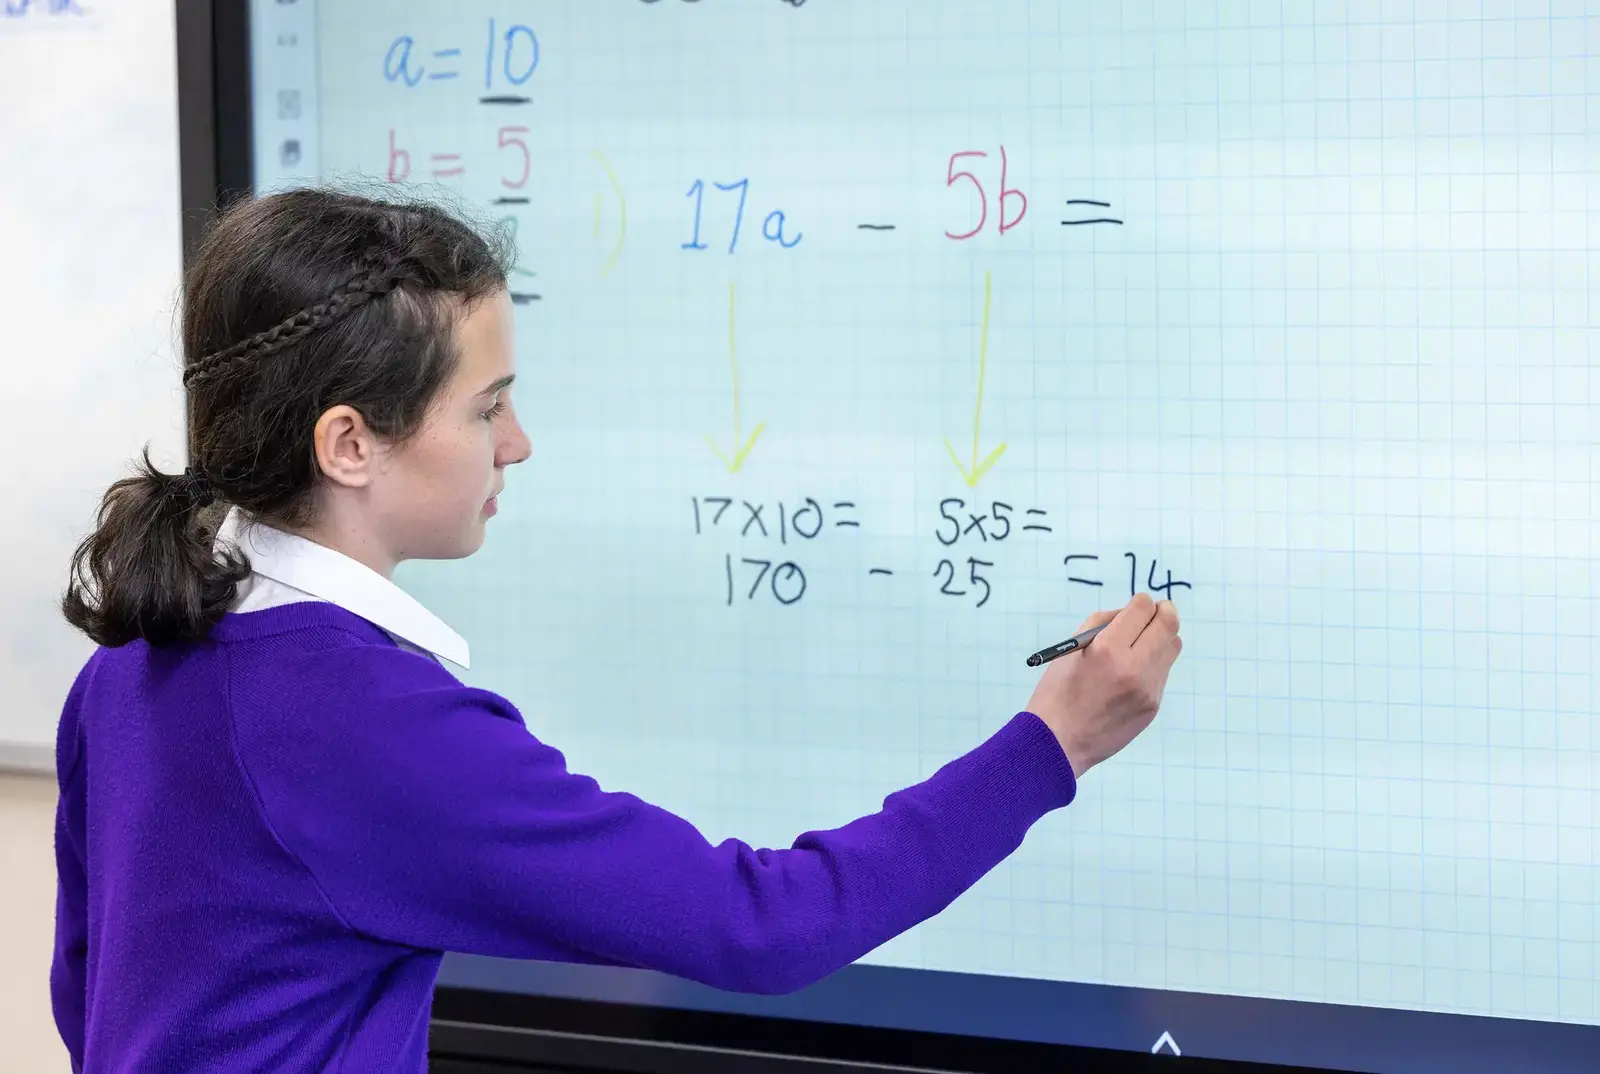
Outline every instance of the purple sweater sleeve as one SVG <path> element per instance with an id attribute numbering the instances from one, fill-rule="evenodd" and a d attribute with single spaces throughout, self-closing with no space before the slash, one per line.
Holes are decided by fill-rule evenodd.
<path id="1" fill-rule="evenodd" d="M 320 888 L 331 909 L 351 928 L 396 944 L 510 957 L 566 957 L 655 969 L 729 990 L 778 993 L 796 989 L 839 969 L 943 908 L 1020 845 L 1030 825 L 1076 793 L 1073 772 L 1051 731 L 1034 715 L 1021 712 L 983 743 L 923 782 L 890 795 L 879 811 L 836 829 L 803 833 L 789 849 L 756 849 L 735 840 L 712 844 L 684 819 L 568 771 L 561 753 L 533 738 L 509 701 L 460 683 L 435 663 L 410 653 L 373 647 L 306 658 L 287 684 L 231 680 L 237 751 L 269 826 Z"/>
<path id="2" fill-rule="evenodd" d="M 53 1016 L 75 1072 L 82 1069 L 86 1013 L 87 887 L 84 820 L 85 788 L 80 720 L 82 697 L 94 663 L 93 657 L 80 672 L 68 694 L 58 727 L 56 749 L 58 798 L 55 821 L 54 844 L 58 880 L 56 901 L 54 954 L 49 976 Z"/>

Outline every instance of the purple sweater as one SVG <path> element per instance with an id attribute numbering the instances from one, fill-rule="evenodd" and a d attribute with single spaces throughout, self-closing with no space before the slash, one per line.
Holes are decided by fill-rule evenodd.
<path id="1" fill-rule="evenodd" d="M 123 1074 L 262 1071 L 423 1072 L 432 989 L 443 951 L 652 968 L 730 990 L 779 993 L 816 981 L 939 911 L 1015 849 L 1035 820 L 1074 798 L 1075 776 L 1051 732 L 1036 716 L 1021 712 L 987 741 L 920 784 L 888 796 L 881 811 L 830 831 L 805 833 L 786 851 L 707 841 L 685 820 L 567 770 L 561 753 L 532 736 L 508 700 L 463 684 L 433 659 L 398 648 L 379 628 L 331 603 L 299 603 L 226 617 L 207 643 L 159 651 L 138 643 L 92 655 L 65 702 L 58 738 L 57 935 L 51 982 L 55 1018 L 77 1070 Z"/>

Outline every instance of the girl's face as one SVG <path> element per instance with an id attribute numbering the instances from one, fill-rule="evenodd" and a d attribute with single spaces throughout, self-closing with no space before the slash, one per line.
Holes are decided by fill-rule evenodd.
<path id="1" fill-rule="evenodd" d="M 481 547 L 487 521 L 496 511 L 495 498 L 504 487 L 504 468 L 527 458 L 531 448 L 510 404 L 511 385 L 515 372 L 512 303 L 503 289 L 458 314 L 454 335 L 458 367 L 434 403 L 421 429 L 397 446 L 375 437 L 358 412 L 346 404 L 333 407 L 320 417 L 312 438 L 325 483 L 317 521 L 304 534 L 349 556 L 387 577 L 403 559 L 460 559 Z"/>
<path id="2" fill-rule="evenodd" d="M 397 563 L 410 559 L 460 559 L 483 545 L 483 528 L 494 513 L 494 499 L 506 485 L 506 467 L 526 459 L 531 448 L 510 404 L 510 386 L 518 364 L 512 338 L 511 297 L 500 290 L 459 315 L 455 334 L 456 370 L 418 432 L 396 447 L 368 440 L 368 453 L 354 488 L 345 488 L 334 513 L 345 518 L 326 542 L 387 576 Z"/>
<path id="3" fill-rule="evenodd" d="M 384 459 L 379 480 L 374 483 L 375 502 L 394 560 L 459 558 L 475 552 L 483 542 L 487 520 L 496 512 L 496 497 L 504 487 L 504 468 L 527 459 L 531 447 L 511 405 L 511 385 L 515 372 L 512 305 L 508 293 L 500 291 L 475 304 L 457 323 L 455 334 L 458 361 L 454 376 L 434 405 L 423 427 Z"/>

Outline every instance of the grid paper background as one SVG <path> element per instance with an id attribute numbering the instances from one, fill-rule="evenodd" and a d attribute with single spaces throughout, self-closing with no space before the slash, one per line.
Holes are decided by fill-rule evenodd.
<path id="1" fill-rule="evenodd" d="M 473 642 L 475 682 L 503 691 L 578 769 L 686 815 L 709 837 L 783 846 L 804 829 L 842 824 L 985 737 L 1028 699 L 1025 654 L 1128 596 L 1130 552 L 1140 584 L 1176 578 L 1187 644 L 1157 724 L 950 910 L 870 956 L 890 965 L 1575 1021 L 1600 1022 L 1597 973 L 1593 334 L 1595 121 L 1600 24 L 1575 3 L 1209 3 L 883 2 L 325 3 L 319 9 L 320 160 L 328 177 L 387 174 L 393 133 L 415 182 L 516 222 L 532 302 L 519 313 L 519 410 L 535 441 L 535 458 L 513 475 L 487 549 L 468 564 L 409 565 L 401 580 Z M 742 433 L 766 422 L 742 469 L 730 475 L 705 442 L 733 443 L 729 289 L 734 289 Z M 967 460 L 982 348 L 986 348 L 981 451 L 1008 448 L 974 490 L 956 472 L 945 439 Z M 941 543 L 946 497 L 981 515 L 1010 504 L 1014 531 Z M 775 601 L 742 558 L 794 562 L 807 580 L 798 602 Z M 776 530 L 810 496 L 830 523 L 812 540 Z M 1072 198 L 1107 202 L 1119 225 L 1062 226 Z M 385 55 L 409 34 L 415 86 L 384 78 Z M 987 196 L 984 230 L 959 242 L 985 211 L 968 180 L 945 182 L 953 153 Z M 740 241 L 727 252 L 737 192 L 715 189 L 748 178 Z M 744 532 L 745 500 L 763 505 L 770 536 Z M 783 211 L 787 249 L 762 237 L 772 211 Z M 703 182 L 701 250 L 690 250 L 697 181 Z M 478 103 L 507 91 L 531 97 L 522 107 Z M 718 496 L 736 500 L 718 526 L 708 524 Z"/>

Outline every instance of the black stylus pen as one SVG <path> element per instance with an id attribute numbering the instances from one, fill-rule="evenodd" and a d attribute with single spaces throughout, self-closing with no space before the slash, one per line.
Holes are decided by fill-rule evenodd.
<path id="1" fill-rule="evenodd" d="M 1028 666 L 1035 667 L 1086 646 L 1108 623 L 1093 627 L 1061 642 L 1027 657 Z"/>

